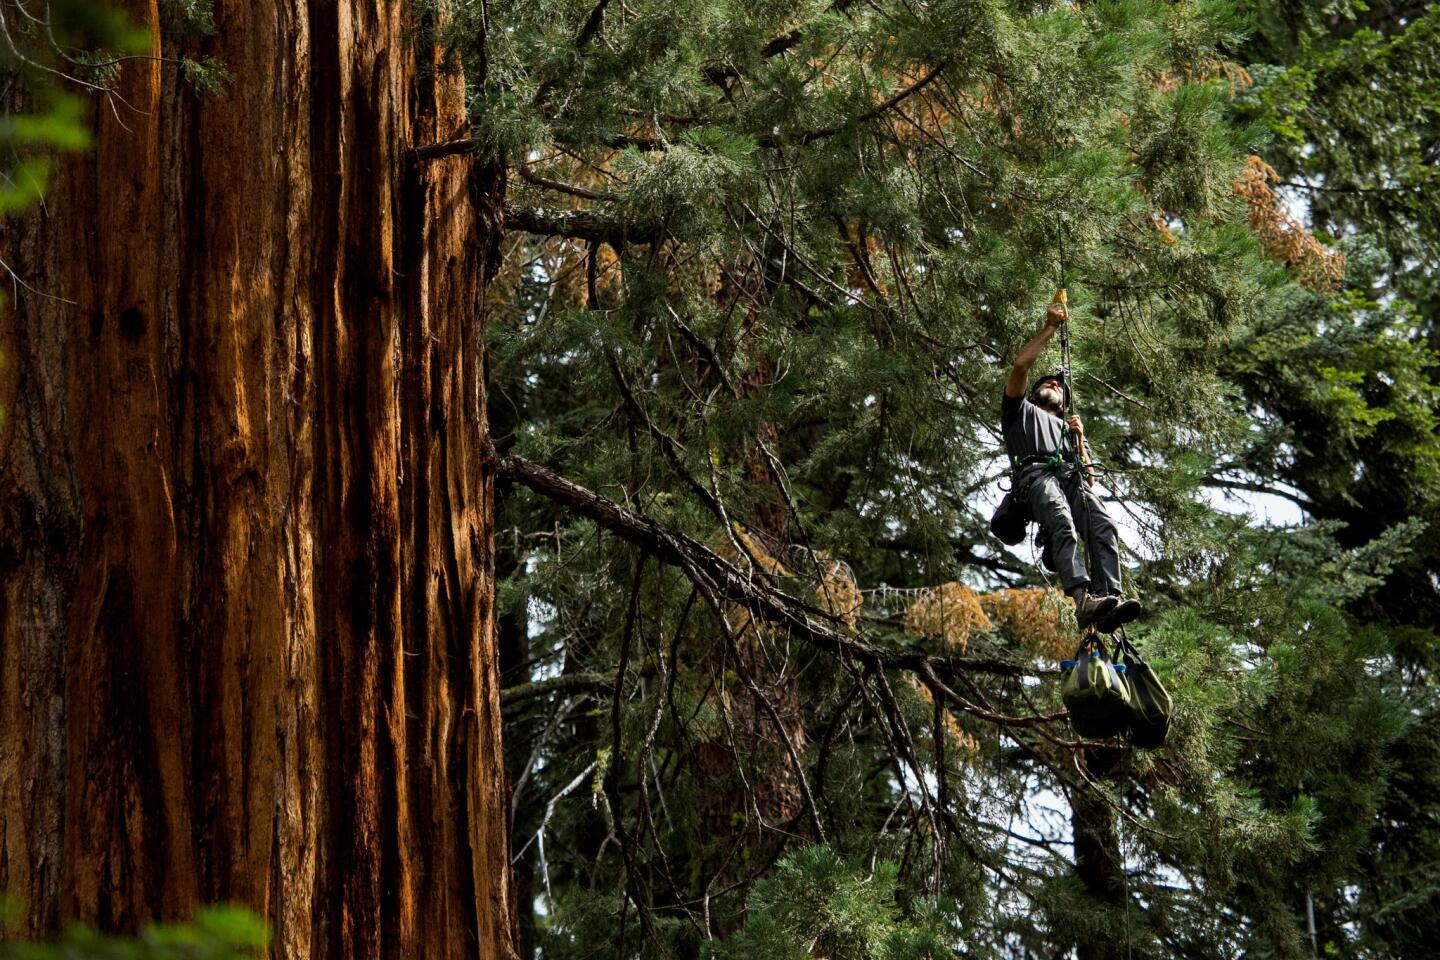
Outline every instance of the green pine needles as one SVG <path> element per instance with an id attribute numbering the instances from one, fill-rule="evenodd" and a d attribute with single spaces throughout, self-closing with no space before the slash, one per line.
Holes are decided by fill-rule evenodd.
<path id="1" fill-rule="evenodd" d="M 1415 725 L 1434 703 L 1374 616 L 1376 600 L 1422 559 L 1420 525 L 1433 507 L 1434 365 L 1411 340 L 1419 312 L 1362 291 L 1379 263 L 1364 238 L 1346 238 L 1350 288 L 1302 290 L 1281 242 L 1338 259 L 1331 234 L 1298 233 L 1236 184 L 1294 113 L 1299 72 L 1269 73 L 1254 58 L 1277 49 L 1256 6 L 1217 1 L 760 3 L 542 0 L 448 5 L 430 24 L 469 76 L 473 151 L 508 170 L 504 267 L 491 288 L 492 430 L 502 448 L 582 485 L 730 565 L 725 576 L 557 493 L 502 485 L 499 541 L 507 682 L 525 693 L 506 708 L 516 814 L 525 944 L 547 956 L 834 956 L 1302 957 L 1324 941 L 1364 955 L 1352 894 L 1404 750 L 1431 756 Z M 988 503 L 1005 472 L 996 437 L 1000 383 L 1061 283 L 1070 289 L 1079 406 L 1130 542 L 1128 580 L 1157 613 L 1134 633 L 1177 700 L 1170 745 L 1152 755 L 1076 741 L 1062 714 L 1053 659 L 984 614 L 987 592 L 1042 585 L 1040 572 L 987 537 Z M 1378 541 L 1349 515 L 1310 528 L 1260 528 L 1215 506 L 1226 493 L 1269 491 L 1308 511 L 1379 503 L 1380 463 L 1413 465 L 1419 478 Z M 956 580 L 981 594 L 966 630 L 907 631 L 914 592 Z M 1388 909 L 1412 912 L 1421 888 L 1400 883 Z M 811 619 L 777 623 L 771 598 Z"/>

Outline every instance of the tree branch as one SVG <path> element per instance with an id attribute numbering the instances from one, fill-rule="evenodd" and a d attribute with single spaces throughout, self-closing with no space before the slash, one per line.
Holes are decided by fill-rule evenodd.
<path id="1" fill-rule="evenodd" d="M 431 143 L 411 150 L 411 157 L 417 164 L 456 155 L 472 152 L 475 146 L 475 141 L 467 137 Z"/>
<path id="2" fill-rule="evenodd" d="M 1148 404 L 1125 393 L 1114 386 L 1107 381 L 1086 372 L 1085 376 L 1090 380 L 1104 387 L 1117 397 L 1148 411 L 1152 409 Z"/>
<path id="3" fill-rule="evenodd" d="M 575 45 L 577 50 L 583 50 L 590 40 L 599 32 L 609 0 L 599 0 L 576 38 Z"/>
<path id="4" fill-rule="evenodd" d="M 517 169 L 522 179 L 531 184 L 542 188 L 589 200 L 600 200 L 604 199 L 603 195 L 595 191 L 545 177 L 535 173 L 526 165 L 522 164 Z"/>
<path id="5" fill-rule="evenodd" d="M 1417 184 L 1412 185 L 1352 186 L 1330 186 L 1306 183 L 1297 181 L 1277 181 L 1277 185 L 1314 192 L 1350 194 L 1393 193 L 1418 192 L 1423 188 Z"/>
<path id="6" fill-rule="evenodd" d="M 761 54 L 764 59 L 770 59 L 783 53 L 798 45 L 803 40 L 805 35 L 802 28 L 796 27 L 769 40 L 761 50 Z M 709 82 L 722 87 L 730 80 L 739 78 L 740 74 L 734 67 L 722 66 L 703 68 L 702 73 Z M 837 12 L 845 12 L 856 0 L 835 0 L 831 9 Z"/>
<path id="7" fill-rule="evenodd" d="M 500 693 L 501 706 L 508 708 L 530 700 L 549 696 L 556 693 L 576 693 L 606 691 L 612 689 L 613 678 L 607 675 L 592 673 L 564 674 L 552 679 L 521 684 L 504 689 Z"/>
<path id="8" fill-rule="evenodd" d="M 764 59 L 770 59 L 791 49 L 803 39 L 803 32 L 798 27 L 772 38 L 762 49 L 761 54 Z M 739 71 L 729 66 L 703 67 L 702 74 L 706 80 L 715 85 L 723 87 L 729 81 L 740 77 Z"/>
<path id="9" fill-rule="evenodd" d="M 562 236 L 619 246 L 626 243 L 653 242 L 659 234 L 659 226 L 655 224 L 641 224 L 608 217 L 588 211 L 563 211 L 511 206 L 507 205 L 504 212 L 504 224 L 506 229 L 522 231 L 543 236 Z"/>
<path id="10" fill-rule="evenodd" d="M 1315 504 L 1299 495 L 1264 484 L 1241 481 L 1226 480 L 1212 475 L 1204 482 L 1208 486 L 1224 489 L 1273 495 L 1292 502 L 1308 513 L 1314 514 L 1318 510 Z"/>
<path id="11" fill-rule="evenodd" d="M 838 124 L 812 130 L 796 136 L 762 135 L 755 140 L 760 147 L 776 147 L 787 141 L 808 144 L 831 136 L 853 126 L 875 118 L 895 107 L 922 90 L 936 79 L 951 61 L 947 58 L 942 60 L 924 76 L 909 86 L 901 89 L 881 103 L 853 118 Z"/>
<path id="12" fill-rule="evenodd" d="M 764 134 L 756 139 L 761 148 L 775 148 L 786 142 L 810 143 L 827 138 L 857 124 L 873 119 L 894 108 L 932 83 L 951 62 L 947 57 L 913 84 L 899 90 L 880 104 L 845 122 L 793 135 Z M 474 148 L 474 140 L 463 138 L 434 143 L 411 150 L 411 156 L 418 163 L 468 152 Z M 665 149 L 667 143 L 659 138 L 620 133 L 604 142 L 613 149 L 636 148 L 644 153 Z M 803 34 L 796 28 L 769 41 L 761 52 L 767 59 L 790 49 L 801 41 Z M 608 0 L 601 0 L 594 9 L 577 39 L 577 48 L 582 48 L 599 28 Z M 706 68 L 703 73 L 707 80 L 719 86 L 740 75 L 732 68 Z M 553 79 L 541 84 L 536 95 L 537 103 L 554 83 Z M 835 3 L 837 10 L 850 4 Z"/>
<path id="13" fill-rule="evenodd" d="M 668 564 L 679 567 L 692 582 L 726 600 L 744 605 L 752 615 L 787 629 L 794 636 L 822 650 L 880 668 L 917 670 L 923 667 L 1005 676 L 1039 675 L 1028 665 L 1001 660 L 890 651 L 847 633 L 842 620 L 801 601 L 750 575 L 691 537 L 669 529 L 555 473 L 534 462 L 514 455 L 497 459 L 498 476 L 520 484 L 590 520 Z"/>
<path id="14" fill-rule="evenodd" d="M 681 454 L 685 451 L 683 446 L 655 423 L 640 405 L 623 372 L 613 351 L 607 355 L 607 366 L 626 406 L 634 419 L 645 427 L 677 474 L 715 516 L 719 522 L 728 526 L 728 518 L 722 503 L 686 470 Z"/>
<path id="15" fill-rule="evenodd" d="M 876 118 L 899 105 L 931 84 L 951 62 L 948 58 L 939 63 L 916 82 L 899 90 L 880 104 L 840 123 L 794 134 L 763 134 L 755 138 L 759 148 L 773 149 L 788 143 L 808 144 L 830 137 L 854 126 Z M 633 148 L 643 152 L 652 152 L 665 149 L 669 144 L 660 138 L 629 134 L 618 134 L 605 141 L 606 145 L 614 149 Z"/>

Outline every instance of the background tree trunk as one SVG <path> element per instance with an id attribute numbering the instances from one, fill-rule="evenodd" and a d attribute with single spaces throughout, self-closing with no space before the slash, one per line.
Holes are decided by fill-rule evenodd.
<path id="1" fill-rule="evenodd" d="M 1118 911 L 1123 910 L 1126 896 L 1123 857 L 1115 822 L 1115 814 L 1105 799 L 1092 788 L 1080 783 L 1070 793 L 1076 874 L 1087 893 L 1098 901 Z M 1125 914 L 1125 927 L 1117 927 L 1106 937 L 1087 937 L 1076 944 L 1078 960 L 1122 960 L 1132 955 L 1129 916 Z M 1108 777 L 1121 760 L 1120 750 L 1112 748 L 1085 748 L 1081 760 L 1088 774 L 1098 779 Z"/>
<path id="2" fill-rule="evenodd" d="M 712 847 L 716 871 L 709 881 L 715 889 L 739 882 L 741 895 L 730 902 L 742 908 L 752 874 L 778 856 L 794 833 L 804 830 L 801 784 L 785 744 L 787 739 L 801 756 L 806 746 L 805 718 L 795 662 L 780 653 L 787 647 L 773 631 L 739 610 L 732 611 L 732 627 L 741 627 L 733 647 L 722 631 L 701 654 L 717 674 L 749 678 L 728 684 L 730 691 L 724 703 L 729 725 L 725 735 L 699 743 L 691 762 L 706 788 L 697 794 L 697 810 L 704 835 Z M 772 472 L 760 444 L 779 448 L 779 431 L 773 422 L 761 418 L 744 446 L 743 469 L 753 500 L 742 519 L 752 545 L 782 564 L 791 563 L 791 529 L 780 478 Z M 746 360 L 738 378 L 738 393 L 758 398 L 775 373 L 775 363 L 761 352 L 756 336 L 759 319 L 754 310 L 746 308 L 741 352 Z M 734 916 L 711 916 L 717 930 L 726 933 L 742 919 L 738 911 Z M 741 297 L 740 288 L 726 284 L 720 296 Z M 790 572 L 806 577 L 812 571 L 802 568 Z M 736 557 L 743 567 L 751 561 Z"/>
<path id="3" fill-rule="evenodd" d="M 125 931 L 150 918 L 185 917 L 198 902 L 236 900 L 269 918 L 276 957 L 509 957 L 514 950 L 493 612 L 493 458 L 489 455 L 481 342 L 483 275 L 504 188 L 502 172 L 457 156 L 414 170 L 407 149 L 455 134 L 465 119 L 459 80 L 435 79 L 400 0 L 216 1 L 217 34 L 202 51 L 220 57 L 234 81 L 201 100 L 163 62 L 127 62 L 111 99 L 97 103 L 94 153 L 64 165 L 41 210 L 4 226 L 3 257 L 38 293 L 12 287 L 0 324 L 0 889 L 28 902 L 17 932 L 43 932 L 72 917 Z M 130 17 L 159 37 L 155 0 L 127 0 Z"/>

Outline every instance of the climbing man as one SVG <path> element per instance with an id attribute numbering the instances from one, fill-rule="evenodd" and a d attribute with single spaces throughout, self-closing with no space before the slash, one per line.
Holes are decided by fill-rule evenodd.
<path id="1" fill-rule="evenodd" d="M 1002 435 L 1013 466 L 1013 496 L 1040 525 L 1052 568 L 1060 573 L 1063 589 L 1075 603 L 1077 621 L 1082 630 L 1090 626 L 1107 633 L 1137 618 L 1143 611 L 1138 600 L 1120 598 L 1120 566 L 1116 528 L 1101 500 L 1092 489 L 1095 478 L 1081 420 L 1068 411 L 1063 372 L 1043 376 L 1026 392 L 1029 372 L 1050 340 L 1069 315 L 1060 295 L 1048 308 L 1044 328 L 1020 351 L 1005 385 L 1002 406 Z M 1084 541 L 1090 569 L 1080 559 L 1079 542 Z"/>

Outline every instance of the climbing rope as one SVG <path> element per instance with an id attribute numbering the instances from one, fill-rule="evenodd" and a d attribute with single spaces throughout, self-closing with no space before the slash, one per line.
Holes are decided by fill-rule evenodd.
<path id="1" fill-rule="evenodd" d="M 1059 287 L 1054 299 L 1065 309 L 1066 320 L 1059 328 L 1061 359 L 1060 369 L 1062 376 L 1062 397 L 1066 418 L 1075 414 L 1076 404 L 1073 377 L 1070 331 L 1070 320 L 1068 312 L 1068 277 L 1065 239 L 1067 234 L 1063 220 L 1059 226 L 1057 247 L 1058 252 Z M 1079 436 L 1073 436 L 1070 441 L 1074 447 L 1076 462 L 1082 462 L 1086 459 L 1083 441 Z M 1069 436 L 1067 421 L 1067 436 Z"/>
<path id="2" fill-rule="evenodd" d="M 1059 327 L 1060 367 L 1063 407 L 1062 435 L 1073 451 L 1073 470 L 1069 471 L 1063 482 L 1093 486 L 1098 475 L 1102 476 L 1108 471 L 1100 461 L 1086 458 L 1089 452 L 1082 435 L 1069 429 L 1068 418 L 1075 415 L 1077 403 L 1073 383 L 1074 379 L 1068 303 L 1068 289 L 1070 278 L 1068 273 L 1065 224 L 1062 219 L 1057 230 L 1057 242 L 1059 285 L 1054 300 L 1066 310 L 1066 320 Z M 1088 565 L 1093 554 L 1093 526 L 1090 515 L 1090 503 L 1087 492 L 1082 490 L 1078 498 L 1084 515 L 1086 561 Z M 1034 557 L 1035 564 L 1048 586 L 1050 579 L 1038 557 Z M 1095 632 L 1093 624 L 1086 633 L 1093 636 Z M 1032 558 L 1034 554 L 1034 544 L 1032 540 Z M 1052 470 L 1060 464 L 1051 464 Z"/>
<path id="3" fill-rule="evenodd" d="M 1075 414 L 1075 403 L 1068 308 L 1068 279 L 1066 267 L 1065 229 L 1062 221 L 1059 231 L 1058 245 L 1060 285 L 1055 299 L 1066 309 L 1066 322 L 1061 325 L 1059 331 L 1064 412 L 1067 417 Z M 1133 937 L 1131 911 L 1131 896 L 1122 845 L 1120 852 L 1120 862 L 1115 865 L 1119 876 L 1123 901 L 1126 958 L 1133 957 Z M 1072 438 L 1078 467 L 1072 481 L 1080 484 L 1079 468 L 1090 467 L 1092 479 L 1097 471 L 1104 473 L 1104 466 L 1097 461 L 1087 464 L 1083 437 L 1077 434 Z M 1086 561 L 1088 566 L 1093 556 L 1093 525 L 1089 516 L 1090 506 L 1088 497 L 1083 491 L 1079 498 L 1086 513 Z M 1117 654 L 1122 651 L 1130 651 L 1138 657 L 1138 652 L 1130 641 L 1122 625 L 1116 643 Z M 1086 631 L 1085 642 L 1094 639 L 1105 642 L 1098 634 L 1095 625 L 1091 624 Z M 1121 824 L 1116 824 L 1117 847 L 1124 843 L 1120 836 Z M 1037 557 L 1036 563 L 1048 585 L 1049 579 Z M 1124 596 L 1122 567 L 1120 593 Z"/>
<path id="4" fill-rule="evenodd" d="M 1072 414 L 1074 410 L 1074 393 L 1072 383 L 1072 368 L 1068 306 L 1068 280 L 1066 263 L 1065 226 L 1062 220 L 1058 233 L 1058 252 L 1059 288 L 1055 298 L 1065 310 L 1066 320 L 1060 327 L 1061 369 L 1063 376 L 1062 385 L 1064 408 L 1066 414 Z"/>

